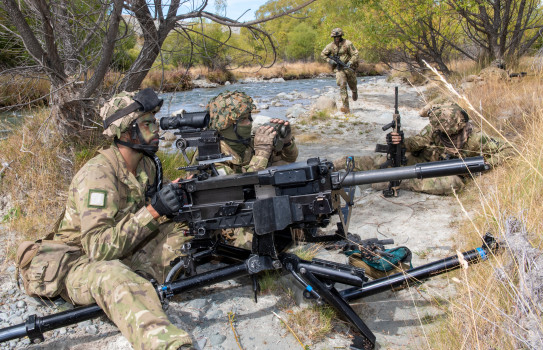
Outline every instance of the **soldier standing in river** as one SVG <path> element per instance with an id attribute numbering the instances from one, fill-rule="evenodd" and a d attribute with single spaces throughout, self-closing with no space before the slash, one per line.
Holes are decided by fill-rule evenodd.
<path id="1" fill-rule="evenodd" d="M 358 97 L 357 91 L 356 68 L 358 65 L 358 51 L 354 46 L 352 42 L 343 38 L 343 32 L 341 28 L 336 28 L 332 30 L 331 35 L 333 41 L 325 47 L 321 53 L 321 58 L 331 64 L 336 74 L 336 80 L 337 84 L 340 88 L 340 94 L 343 106 L 339 109 L 342 113 L 350 113 L 347 85 L 348 85 L 352 92 L 353 101 L 356 101 Z M 337 64 L 337 60 L 338 60 L 345 65 Z M 332 59 L 336 57 L 336 61 Z"/>

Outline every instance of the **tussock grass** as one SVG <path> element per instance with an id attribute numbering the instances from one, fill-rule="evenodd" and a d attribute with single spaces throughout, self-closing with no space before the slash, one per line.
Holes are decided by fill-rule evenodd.
<path id="1" fill-rule="evenodd" d="M 292 253 L 299 257 L 301 259 L 311 261 L 318 253 L 321 249 L 323 249 L 322 245 L 318 244 L 306 244 L 304 245 L 300 245 L 294 248 L 293 247 Z"/>
<path id="2" fill-rule="evenodd" d="M 47 96 L 49 93 L 50 87 L 50 83 L 43 77 L 38 76 L 34 77 L 29 77 L 17 74 L 2 74 L 0 77 L 0 107 L 32 103 L 32 105 L 43 105 L 47 104 Z"/>
<path id="3" fill-rule="evenodd" d="M 540 218 L 543 207 L 543 155 L 541 149 L 543 134 L 539 131 L 543 126 L 543 100 L 539 97 L 542 86 L 541 76 L 532 71 L 531 75 L 518 81 L 484 83 L 473 88 L 465 94 L 472 105 L 479 110 L 488 122 L 479 120 L 474 111 L 468 113 L 490 134 L 502 133 L 518 150 L 519 156 L 482 177 L 463 192 L 459 199 L 469 216 L 461 225 L 457 243 L 463 251 L 481 245 L 481 237 L 486 232 L 491 232 L 503 243 L 511 234 L 506 223 L 512 216 L 519 220 L 529 233 L 527 237 L 533 247 L 540 249 L 543 242 L 543 223 Z M 522 263 L 512 255 L 511 246 L 505 245 L 500 253 L 487 261 L 459 272 L 456 279 L 458 292 L 447 308 L 447 318 L 430 332 L 428 342 L 436 349 L 458 349 L 463 348 L 496 349 L 541 348 L 543 327 L 541 308 L 525 295 L 533 286 L 520 277 L 533 279 L 534 285 L 539 286 L 543 283 L 540 275 L 529 262 Z"/>
<path id="4" fill-rule="evenodd" d="M 251 77 L 256 77 L 266 79 L 281 77 L 287 80 L 291 79 L 310 78 L 322 74 L 330 74 L 332 71 L 328 64 L 319 62 L 296 62 L 292 63 L 277 63 L 269 68 L 262 68 L 258 66 L 252 67 L 244 67 L 232 70 L 237 79 Z"/>
<path id="5" fill-rule="evenodd" d="M 297 310 L 289 314 L 287 321 L 292 330 L 302 338 L 304 342 L 317 342 L 325 338 L 327 334 L 332 331 L 334 324 L 334 320 L 336 318 L 335 310 L 328 306 L 321 306 L 315 305 L 310 307 Z"/>
<path id="6" fill-rule="evenodd" d="M 66 192 L 73 175 L 86 161 L 90 159 L 105 142 L 96 131 L 91 131 L 77 142 L 65 140 L 53 132 L 49 120 L 50 113 L 48 109 L 34 110 L 26 116 L 23 123 L 13 128 L 7 139 L 0 141 L 0 148 L 2 152 L 0 156 L 0 162 L 10 164 L 3 174 L 2 186 L 0 190 L 2 195 L 10 195 L 13 206 L 19 214 L 9 220 L 10 228 L 18 232 L 20 240 L 41 238 L 50 231 L 63 209 L 67 197 Z"/>
<path id="7" fill-rule="evenodd" d="M 302 133 L 304 134 L 297 135 L 296 138 L 296 142 L 299 143 L 313 143 L 318 141 L 322 138 L 321 137 L 319 134 L 311 133 Z"/>
<path id="8" fill-rule="evenodd" d="M 156 91 L 168 92 L 183 91 L 193 89 L 192 78 L 184 69 L 164 70 L 157 69 L 155 70 L 151 70 L 141 84 L 141 89 L 148 88 L 152 88 Z"/>

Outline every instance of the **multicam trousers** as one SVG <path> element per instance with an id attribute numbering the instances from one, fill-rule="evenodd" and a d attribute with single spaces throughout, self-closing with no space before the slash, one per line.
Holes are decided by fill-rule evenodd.
<path id="1" fill-rule="evenodd" d="M 139 270 L 151 275 L 161 283 L 169 270 L 169 262 L 179 255 L 176 251 L 185 242 L 191 238 L 184 235 L 174 228 L 174 224 L 161 225 L 160 232 L 146 243 L 131 257 L 122 261 L 118 260 L 104 261 L 92 261 L 85 257 L 75 264 L 69 272 L 65 281 L 67 294 L 73 303 L 79 305 L 87 305 L 93 303 L 97 303 L 111 320 L 115 323 L 121 332 L 129 341 L 135 349 L 177 349 L 183 345 L 192 343 L 191 338 L 185 331 L 178 328 L 171 323 L 164 312 L 154 287 L 149 281 L 134 272 Z"/>
<path id="2" fill-rule="evenodd" d="M 357 91 L 357 84 L 356 75 L 353 71 L 346 69 L 342 70 L 336 70 L 336 82 L 339 87 L 340 91 L 340 96 L 342 101 L 343 107 L 349 109 L 349 98 L 347 89 L 347 85 L 352 91 Z"/>

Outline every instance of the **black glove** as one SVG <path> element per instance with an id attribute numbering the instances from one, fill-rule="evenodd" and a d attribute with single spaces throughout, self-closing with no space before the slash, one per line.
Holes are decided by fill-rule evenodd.
<path id="1" fill-rule="evenodd" d="M 161 215 L 171 216 L 178 213 L 181 208 L 183 204 L 182 195 L 183 195 L 182 191 L 177 183 L 171 183 L 166 185 L 158 192 L 154 195 L 151 201 L 151 204 L 158 214 Z"/>

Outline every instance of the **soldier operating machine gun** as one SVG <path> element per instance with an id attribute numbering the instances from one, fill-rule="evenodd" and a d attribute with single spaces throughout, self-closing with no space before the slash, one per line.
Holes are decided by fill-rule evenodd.
<path id="1" fill-rule="evenodd" d="M 343 189 L 350 186 L 415 178 L 425 178 L 482 172 L 488 168 L 482 157 L 470 158 L 427 163 L 404 167 L 356 172 L 336 172 L 331 162 L 317 158 L 282 166 L 273 167 L 257 172 L 221 176 L 197 177 L 179 181 L 179 195 L 183 200 L 182 208 L 174 216 L 175 221 L 187 223 L 190 235 L 196 237 L 182 248 L 188 255 L 177 262 L 163 284 L 157 285 L 155 289 L 165 306 L 171 296 L 244 275 L 255 276 L 262 271 L 282 269 L 291 273 L 304 289 L 304 297 L 328 303 L 353 325 L 360 334 L 353 339 L 352 349 L 373 349 L 375 345 L 375 335 L 349 305 L 349 301 L 443 273 L 459 266 L 458 256 L 454 256 L 381 279 L 370 281 L 365 275 L 364 270 L 341 264 L 320 260 L 306 261 L 286 252 L 293 242 L 291 228 L 302 228 L 307 241 L 329 241 L 345 239 L 348 231 L 346 225 L 347 219 L 340 208 L 345 201 L 348 207 L 353 204 Z M 32 340 L 43 339 L 44 332 L 98 316 L 103 312 L 97 305 L 91 305 L 49 316 L 40 317 L 33 315 L 24 323 L 0 330 L 0 342 L 27 336 Z M 251 250 L 225 245 L 219 235 L 212 235 L 217 229 L 247 227 L 255 229 Z M 478 262 L 494 248 L 494 241 L 489 237 L 482 247 L 464 253 L 464 259 L 469 262 Z M 198 265 L 211 257 L 226 257 L 231 262 L 228 266 L 197 274 Z M 318 236 L 314 228 L 329 226 L 334 215 L 339 215 L 340 223 L 336 232 L 326 236 Z M 177 273 L 188 266 L 194 266 L 189 273 L 178 279 Z M 336 283 L 348 284 L 351 288 L 341 291 L 335 288 Z M 253 287 L 256 295 L 259 286 L 255 277 Z"/>

